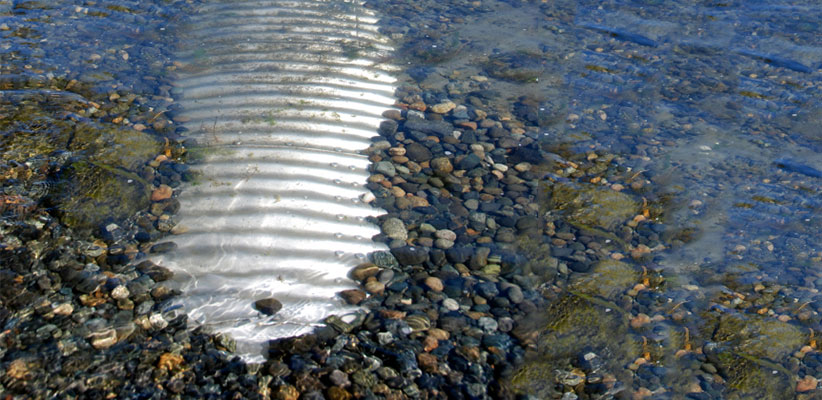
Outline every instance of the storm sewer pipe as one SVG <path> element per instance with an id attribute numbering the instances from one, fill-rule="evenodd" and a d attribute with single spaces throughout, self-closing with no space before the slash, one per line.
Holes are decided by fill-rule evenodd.
<path id="1" fill-rule="evenodd" d="M 178 248 L 153 260 L 175 272 L 174 280 L 183 293 L 178 302 L 193 321 L 234 337 L 238 353 L 249 361 L 261 361 L 268 340 L 307 333 L 330 314 L 342 315 L 357 310 L 339 301 L 337 293 L 357 286 L 346 276 L 352 267 L 365 260 L 368 253 L 387 248 L 371 239 L 380 229 L 364 219 L 385 213 L 363 201 L 370 162 L 361 152 L 369 146 L 385 111 L 394 104 L 394 67 L 385 63 L 393 48 L 377 30 L 377 17 L 357 1 L 293 0 L 215 1 L 205 3 L 191 19 L 189 37 L 180 55 L 183 64 L 175 84 L 182 110 L 175 118 L 188 129 L 186 135 L 197 140 L 201 161 L 192 165 L 198 180 L 183 187 L 179 195 L 181 206 L 171 240 Z M 252 307 L 256 299 L 276 298 L 284 307 L 270 317 Z"/>

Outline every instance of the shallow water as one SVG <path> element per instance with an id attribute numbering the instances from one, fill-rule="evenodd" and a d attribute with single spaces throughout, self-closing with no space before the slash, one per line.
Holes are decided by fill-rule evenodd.
<path id="1" fill-rule="evenodd" d="M 704 375 L 688 373 L 687 359 L 714 341 L 732 358 L 748 353 L 789 367 L 779 379 L 786 381 L 820 372 L 793 359 L 801 344 L 814 345 L 813 334 L 818 328 L 818 281 L 821 262 L 819 225 L 821 156 L 819 67 L 822 60 L 818 27 L 812 23 L 822 12 L 816 4 L 798 2 L 561 2 L 482 3 L 483 12 L 464 16 L 467 22 L 447 27 L 465 43 L 460 54 L 436 66 L 421 84 L 436 87 L 444 75 L 492 74 L 491 90 L 531 108 L 543 148 L 580 162 L 579 154 L 614 154 L 619 168 L 609 178 L 648 210 L 632 233 L 621 226 L 609 227 L 628 243 L 610 254 L 646 271 L 657 271 L 664 282 L 638 292 L 633 286 L 642 280 L 623 281 L 606 272 L 592 274 L 598 286 L 625 285 L 620 291 L 595 294 L 628 311 L 624 323 L 577 321 L 595 325 L 544 329 L 545 343 L 534 354 L 535 365 L 571 370 L 577 353 L 590 352 L 611 354 L 610 371 L 635 390 L 642 387 L 656 394 L 711 391 Z M 755 385 L 729 371 L 729 361 L 716 361 L 733 393 L 779 393 L 773 380 Z M 729 338 L 715 334 L 728 314 L 741 319 L 742 335 Z M 781 333 L 761 331 L 758 326 L 763 317 L 794 333 L 794 347 L 779 347 L 788 340 Z M 766 356 L 746 346 L 752 336 L 781 350 Z M 517 383 L 523 392 L 540 380 L 558 379 L 559 373 L 546 373 Z M 644 358 L 641 351 L 630 351 L 638 341 L 662 351 Z M 575 181 L 605 183 L 599 174 L 571 174 Z M 510 82 L 492 82 L 497 68 L 510 68 L 525 75 L 495 74 Z M 630 374 L 614 372 L 638 361 L 649 363 Z M 629 328 L 639 313 L 649 315 L 653 321 Z M 579 214 L 564 214 L 557 220 L 579 225 Z M 572 274 L 569 287 L 588 287 Z M 672 339 L 688 330 L 689 344 Z M 564 340 L 568 335 L 587 338 L 574 344 Z M 601 336 L 604 329 L 619 331 L 619 336 Z M 566 312 L 596 313 L 586 306 Z M 570 164 L 550 167 L 559 173 Z"/>
<path id="2" fill-rule="evenodd" d="M 369 2 L 381 32 L 399 45 L 393 56 L 372 55 L 405 67 L 394 73 L 400 81 L 420 86 L 434 98 L 469 103 L 474 96 L 537 143 L 534 147 L 553 156 L 539 158 L 543 195 L 530 198 L 550 225 L 531 241 L 493 244 L 494 251 L 513 251 L 534 262 L 515 271 L 554 302 L 520 329 L 535 332 L 524 365 L 505 378 L 515 392 L 550 398 L 575 391 L 575 396 L 597 398 L 631 392 L 636 396 L 778 398 L 794 395 L 801 378 L 822 375 L 815 337 L 820 335 L 821 286 L 822 157 L 820 68 L 822 64 L 822 8 L 810 1 L 490 1 L 460 2 L 450 0 L 427 3 Z M 130 156 L 148 160 L 166 152 L 161 138 L 193 134 L 165 126 L 213 117 L 221 106 L 173 106 L 183 92 L 209 100 L 220 96 L 236 105 L 249 98 L 215 84 L 238 68 L 230 51 L 220 54 L 175 47 L 179 27 L 196 27 L 190 36 L 215 39 L 205 45 L 235 44 L 260 35 L 249 19 L 242 31 L 219 20 L 196 20 L 192 3 L 107 1 L 66 4 L 32 1 L 0 1 L 0 52 L 3 116 L 13 115 L 20 125 L 4 125 L 6 139 L 11 129 L 34 126 L 13 110 L 28 104 L 49 124 L 45 135 L 65 129 L 61 121 L 94 118 L 112 131 L 109 142 L 123 147 L 121 130 L 142 139 L 138 125 L 155 131 L 156 141 L 139 139 L 140 150 Z M 99 230 L 100 223 L 126 219 L 146 204 L 75 203 L 47 192 L 38 197 L 32 187 L 54 185 L 53 176 L 34 175 L 30 181 L 4 179 L 4 197 L 28 193 L 27 201 L 56 209 L 80 229 Z M 29 151 L 42 137 L 35 133 L 30 140 L 3 140 L 4 175 L 16 171 L 13 162 L 38 166 L 87 160 L 141 177 L 142 164 L 134 160 L 123 165 L 96 154 L 101 146 L 58 144 Z M 245 88 L 251 95 L 271 86 L 272 69 L 289 71 L 288 66 L 253 58 L 261 49 L 253 42 L 243 47 L 260 73 Z M 359 71 L 376 47 L 332 49 Z M 130 174 L 104 178 L 104 185 L 147 191 Z M 263 114 L 250 125 L 266 127 L 302 116 Z M 356 151 L 350 141 L 328 135 L 320 148 Z M 378 108 L 385 101 L 384 83 L 376 78 L 368 104 Z M 285 245 L 308 242 L 284 228 L 277 240 Z M 226 155 L 219 153 L 205 167 L 225 171 L 238 165 L 213 161 Z M 362 110 L 375 118 L 359 127 L 365 140 L 380 111 Z M 59 176 L 65 186 L 86 181 L 80 173 Z M 595 368 L 578 361 L 590 353 L 605 361 Z M 130 94 L 140 97 L 121 110 L 114 107 Z M 80 98 L 56 96 L 69 85 Z M 6 218 L 22 213 L 21 207 L 4 207 Z M 184 200 L 182 214 L 199 212 Z M 117 95 L 105 111 L 97 103 Z M 345 174 L 365 174 L 363 164 Z M 200 63 L 200 71 L 177 71 Z M 247 2 L 247 11 L 258 9 L 259 2 Z M 261 114 L 251 102 L 245 112 Z M 324 248 L 344 241 L 333 237 Z M 609 382 L 603 390 L 594 376 Z M 345 86 L 327 76 L 332 87 Z M 362 188 L 343 195 L 358 197 Z"/>

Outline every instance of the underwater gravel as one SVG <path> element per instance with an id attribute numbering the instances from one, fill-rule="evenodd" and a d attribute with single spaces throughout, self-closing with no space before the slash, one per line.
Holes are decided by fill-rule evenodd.
<path id="1" fill-rule="evenodd" d="M 109 83 L 153 74 L 121 74 L 115 79 L 21 67 L 2 81 L 3 91 L 41 91 L 23 96 L 35 102 L 52 128 L 73 120 L 72 129 L 90 121 L 102 131 L 119 125 L 157 138 L 150 155 L 128 168 L 145 182 L 145 204 L 129 206 L 129 212 L 89 226 L 70 226 L 54 185 L 75 183 L 70 167 L 87 148 L 61 148 L 4 159 L 0 262 L 0 393 L 21 398 L 79 397 L 84 398 L 476 398 L 664 398 L 670 386 L 692 398 L 721 398 L 764 382 L 773 393 L 813 396 L 822 364 L 813 333 L 819 330 L 820 299 L 812 292 L 755 280 L 705 301 L 698 285 L 666 283 L 663 273 L 654 270 L 654 254 L 690 242 L 691 230 L 670 227 L 658 220 L 664 198 L 650 187 L 662 180 L 626 169 L 627 156 L 596 148 L 581 152 L 545 140 L 542 129 L 559 121 L 571 124 L 612 119 L 603 109 L 563 113 L 557 104 L 527 97 L 505 101 L 494 90 L 493 79 L 528 83 L 551 72 L 537 52 L 501 52 L 472 75 L 452 76 L 440 86 L 425 79 L 443 73 L 436 68 L 468 48 L 445 19 L 459 23 L 465 13 L 494 14 L 478 1 L 451 8 L 435 2 L 377 3 L 387 14 L 385 33 L 405 43 L 401 52 L 419 64 L 396 93 L 399 111 L 388 111 L 368 153 L 374 165 L 369 184 L 376 205 L 389 212 L 376 220 L 391 250 L 377 254 L 351 272 L 363 287 L 341 293 L 344 300 L 370 310 L 349 324 L 333 316 L 312 335 L 272 342 L 268 362 L 246 365 L 233 355 L 231 338 L 188 327 L 185 315 L 167 306 L 176 294 L 163 283 L 171 277 L 168 269 L 140 260 L 148 252 L 174 251 L 152 243 L 174 228 L 174 189 L 187 180 L 184 134 L 174 128 L 171 86 L 135 83 L 100 91 Z M 102 70 L 119 70 L 141 58 L 114 52 L 77 52 L 105 57 Z M 771 240 L 802 252 L 807 238 L 791 237 Z M 761 241 L 733 252 L 772 252 L 772 241 Z M 649 140 L 636 148 L 637 156 L 655 155 L 659 144 Z M 126 12 L 94 4 L 79 13 Z M 53 93 L 80 95 L 82 101 L 55 102 Z M 756 337 L 779 337 L 779 346 L 761 346 Z M 29 36 L 31 29 L 9 25 L 5 32 Z M 48 4 L 34 1 L 18 3 L 18 11 Z M 705 204 L 692 202 L 686 208 L 693 212 L 705 211 Z M 669 377 L 674 366 L 679 379 L 672 384 Z M 741 313 L 763 315 L 752 321 Z M 693 322 L 701 313 L 709 323 Z M 669 305 L 671 298 L 689 301 Z"/>

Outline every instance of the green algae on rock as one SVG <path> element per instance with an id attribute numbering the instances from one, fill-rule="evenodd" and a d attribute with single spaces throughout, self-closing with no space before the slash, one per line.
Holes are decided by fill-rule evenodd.
<path id="1" fill-rule="evenodd" d="M 4 159 L 24 163 L 30 160 L 49 160 L 52 175 L 45 198 L 48 205 L 56 210 L 67 227 L 92 230 L 108 218 L 121 220 L 148 206 L 148 184 L 135 171 L 160 151 L 160 143 L 149 134 L 108 122 L 98 122 L 79 116 L 91 107 L 81 96 L 68 92 L 44 90 L 23 90 L 12 93 L 0 106 L 8 117 L 0 121 L 0 144 L 4 148 Z"/>
<path id="2" fill-rule="evenodd" d="M 618 225 L 637 215 L 640 210 L 640 204 L 628 194 L 623 193 L 589 184 L 580 184 L 557 182 L 547 188 L 551 195 L 550 200 L 547 205 L 548 209 L 557 210 L 572 224 L 613 231 Z"/>
<path id="3" fill-rule="evenodd" d="M 629 382 L 631 377 L 620 367 L 642 355 L 642 340 L 630 334 L 628 322 L 623 314 L 594 303 L 583 297 L 568 293 L 550 304 L 544 316 L 540 320 L 543 325 L 536 344 L 536 350 L 529 354 L 526 362 L 513 373 L 506 383 L 514 393 L 535 395 L 539 398 L 548 398 L 561 393 L 556 391 L 558 372 L 554 369 L 564 366 L 570 366 L 579 354 L 590 351 L 609 355 L 604 369 L 617 373 L 618 381 Z M 523 326 L 518 326 L 514 333 L 522 338 L 522 331 L 528 329 Z M 615 338 L 623 338 L 617 342 Z"/>
<path id="4" fill-rule="evenodd" d="M 540 77 L 543 73 L 548 62 L 548 58 L 540 53 L 529 51 L 516 51 L 491 56 L 485 66 L 485 71 L 490 75 L 497 78 L 522 83 L 530 83 L 537 82 Z"/>
<path id="5" fill-rule="evenodd" d="M 573 275 L 571 284 L 575 291 L 592 296 L 597 296 L 608 299 L 615 299 L 620 294 L 624 292 L 640 281 L 640 273 L 637 267 L 630 264 L 615 260 L 609 259 L 604 259 L 594 264 L 589 273 Z"/>
<path id="6" fill-rule="evenodd" d="M 726 399 L 743 399 L 755 396 L 759 398 L 770 399 L 786 398 L 786 394 L 793 393 L 794 376 L 778 364 L 769 362 L 737 351 L 728 346 L 713 344 L 705 347 L 708 360 L 715 364 L 721 375 L 727 382 Z"/>
<path id="7" fill-rule="evenodd" d="M 728 313 L 720 316 L 716 329 L 713 336 L 713 340 L 729 345 L 737 351 L 759 358 L 763 358 L 778 362 L 787 357 L 809 342 L 809 331 L 792 324 L 780 321 L 772 317 L 766 317 L 758 315 L 744 315 L 733 313 Z"/>
<path id="8" fill-rule="evenodd" d="M 54 195 L 50 198 L 58 209 L 62 222 L 71 227 L 81 229 L 94 229 L 107 219 L 124 220 L 139 210 L 147 207 L 149 203 L 148 188 L 137 175 L 124 171 L 117 167 L 102 163 L 97 163 L 86 161 L 77 161 L 63 168 Z"/>

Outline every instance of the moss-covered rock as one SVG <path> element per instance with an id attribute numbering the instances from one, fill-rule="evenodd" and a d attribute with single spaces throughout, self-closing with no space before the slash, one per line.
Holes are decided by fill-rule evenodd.
<path id="1" fill-rule="evenodd" d="M 709 342 L 703 348 L 708 360 L 715 365 L 727 383 L 726 398 L 740 399 L 753 397 L 771 399 L 792 398 L 796 377 L 784 366 L 793 353 L 810 342 L 809 331 L 791 323 L 780 321 L 770 316 L 736 313 L 724 313 L 717 315 L 705 314 L 706 332 L 712 327 L 713 331 Z"/>
<path id="2" fill-rule="evenodd" d="M 63 222 L 68 226 L 78 229 L 95 229 L 106 219 L 122 220 L 129 217 L 139 210 L 145 208 L 149 205 L 149 196 L 148 189 L 142 180 L 133 174 L 112 166 L 85 161 L 77 161 L 64 168 L 52 200 L 57 208 Z"/>
<path id="3" fill-rule="evenodd" d="M 713 336 L 713 340 L 731 347 L 736 351 L 760 358 L 764 358 L 779 362 L 809 342 L 809 332 L 793 324 L 782 322 L 772 317 L 753 315 L 745 315 L 734 313 L 728 313 L 721 316 L 717 327 Z"/>
<path id="4" fill-rule="evenodd" d="M 774 399 L 793 398 L 795 379 L 787 370 L 765 360 L 737 352 L 732 346 L 719 345 L 708 349 L 706 353 L 710 361 L 715 364 L 721 374 L 726 381 L 726 388 L 725 398 L 732 399 L 745 399 L 749 398 Z"/>
<path id="5" fill-rule="evenodd" d="M 570 367 L 574 361 L 584 352 L 592 351 L 604 356 L 606 370 L 616 373 L 619 380 L 626 382 L 631 380 L 622 366 L 642 355 L 643 347 L 641 339 L 631 333 L 626 316 L 618 310 L 587 297 L 568 293 L 551 303 L 543 315 L 538 317 L 541 328 L 535 351 L 529 355 L 528 360 L 514 372 L 505 383 L 514 393 L 534 395 L 538 398 L 551 398 L 555 393 L 556 370 Z"/>
<path id="6" fill-rule="evenodd" d="M 540 53 L 528 51 L 516 51 L 491 56 L 485 66 L 485 71 L 490 75 L 497 78 L 522 83 L 528 83 L 537 82 L 540 76 L 544 73 L 546 65 L 549 61 L 547 57 Z"/>
<path id="7" fill-rule="evenodd" d="M 632 288 L 635 284 L 640 282 L 640 270 L 633 265 L 611 259 L 605 259 L 595 263 L 589 273 L 581 274 L 574 274 L 572 282 L 572 286 L 575 290 L 588 295 L 597 296 L 608 299 L 615 300 L 618 295 Z"/>
<path id="8" fill-rule="evenodd" d="M 590 184 L 578 184 L 567 182 L 557 182 L 550 187 L 551 196 L 547 206 L 551 210 L 559 210 L 570 223 L 582 226 L 603 229 L 607 231 L 611 231 L 620 224 L 636 215 L 640 210 L 640 204 L 630 195 Z"/>
<path id="9" fill-rule="evenodd" d="M 18 94 L 0 103 L 0 108 L 8 117 L 0 120 L 0 141 L 4 159 L 25 163 L 35 160 L 41 160 L 40 164 L 47 165 L 53 175 L 49 187 L 46 204 L 57 213 L 67 226 L 79 229 L 95 229 L 108 218 L 126 219 L 140 209 L 149 206 L 148 185 L 134 172 L 160 151 L 160 143 L 149 134 L 111 123 L 80 117 L 89 106 L 79 95 L 65 92 L 30 91 Z"/>
<path id="10" fill-rule="evenodd" d="M 160 151 L 160 145 L 155 138 L 145 133 L 130 129 L 92 124 L 82 124 L 75 127 L 75 131 L 72 140 L 70 150 L 76 152 L 81 151 L 92 161 L 108 166 L 122 168 L 126 170 L 134 171 Z"/>

